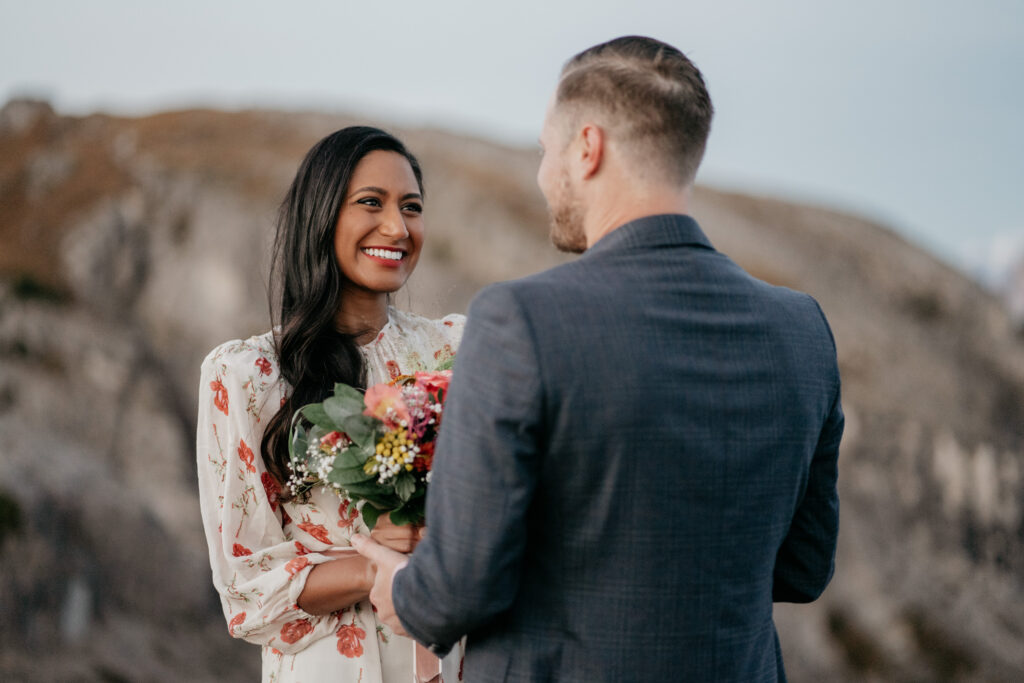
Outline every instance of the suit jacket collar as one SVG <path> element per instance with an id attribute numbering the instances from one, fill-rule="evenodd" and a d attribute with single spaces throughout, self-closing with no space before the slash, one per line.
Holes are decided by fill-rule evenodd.
<path id="1" fill-rule="evenodd" d="M 690 245 L 710 249 L 714 248 L 695 220 L 691 216 L 680 214 L 662 214 L 639 218 L 622 225 L 608 233 L 586 251 L 584 256 L 611 250 L 637 248 L 654 248 L 664 246 L 677 246 Z"/>

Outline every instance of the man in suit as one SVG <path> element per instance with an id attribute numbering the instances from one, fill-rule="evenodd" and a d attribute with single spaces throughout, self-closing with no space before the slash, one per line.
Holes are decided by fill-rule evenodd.
<path id="1" fill-rule="evenodd" d="M 835 346 L 825 318 L 812 297 L 755 280 L 713 247 L 688 212 L 690 192 L 710 127 L 712 107 L 699 70 L 677 49 L 653 39 L 627 36 L 589 49 L 567 62 L 547 114 L 541 139 L 544 155 L 537 179 L 553 213 L 552 239 L 560 248 L 583 253 L 579 260 L 530 277 L 487 287 L 472 302 L 448 399 L 427 507 L 429 533 L 409 558 L 358 538 L 355 544 L 379 566 L 372 599 L 385 620 L 443 655 L 462 634 L 468 634 L 465 674 L 467 681 L 784 681 L 781 656 L 772 617 L 772 601 L 814 601 L 831 579 L 838 526 L 837 455 L 843 424 Z"/>

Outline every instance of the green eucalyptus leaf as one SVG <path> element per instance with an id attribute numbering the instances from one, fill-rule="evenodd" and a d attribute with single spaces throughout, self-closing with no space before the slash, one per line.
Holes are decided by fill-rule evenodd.
<path id="1" fill-rule="evenodd" d="M 314 403 L 303 407 L 300 412 L 304 418 L 313 424 L 328 431 L 333 431 L 338 430 L 336 423 L 327 415 L 322 403 Z"/>
<path id="2" fill-rule="evenodd" d="M 342 429 L 356 445 L 363 447 L 376 445 L 376 430 L 378 423 L 376 419 L 360 414 L 347 417 L 342 423 Z"/>
<path id="3" fill-rule="evenodd" d="M 415 490 L 415 481 L 413 477 L 407 473 L 402 473 L 396 477 L 394 485 L 396 495 L 404 502 L 408 501 L 412 496 Z"/>
<path id="4" fill-rule="evenodd" d="M 424 520 L 422 506 L 414 504 L 406 504 L 391 512 L 389 516 L 390 520 L 396 525 L 421 524 Z"/>
<path id="5" fill-rule="evenodd" d="M 291 461 L 294 462 L 304 455 L 308 446 L 308 434 L 301 424 L 297 424 L 293 428 L 289 444 L 289 456 Z"/>
<path id="6" fill-rule="evenodd" d="M 406 509 L 403 507 L 390 512 L 389 517 L 391 522 L 397 526 L 401 526 L 409 523 L 408 515 Z"/>
<path id="7" fill-rule="evenodd" d="M 361 512 L 364 522 L 369 529 L 373 530 L 382 511 L 370 504 L 366 504 L 362 508 Z"/>
<path id="8" fill-rule="evenodd" d="M 387 494 L 372 493 L 368 494 L 362 494 L 357 497 L 382 510 L 389 510 L 397 507 L 402 503 L 395 496 Z"/>
<path id="9" fill-rule="evenodd" d="M 345 469 L 357 467 L 361 468 L 365 464 L 367 457 L 361 449 L 353 447 L 349 447 L 337 455 L 333 463 L 333 468 L 338 468 Z"/>
<path id="10" fill-rule="evenodd" d="M 365 409 L 364 400 L 364 393 L 360 390 L 346 384 L 338 383 L 334 385 L 334 397 L 344 401 L 349 405 L 355 406 L 354 411 L 360 413 Z"/>
<path id="11" fill-rule="evenodd" d="M 330 483 L 336 484 L 347 489 L 349 485 L 362 483 L 375 478 L 376 474 L 368 474 L 359 466 L 354 468 L 334 469 L 328 474 L 327 479 Z"/>
<path id="12" fill-rule="evenodd" d="M 361 482 L 357 482 L 345 485 L 345 489 L 349 494 L 370 500 L 381 500 L 386 501 L 393 497 L 386 491 L 382 490 L 381 485 L 376 482 L 375 475 L 370 475 L 374 477 Z"/>
<path id="13" fill-rule="evenodd" d="M 342 425 L 346 419 L 352 416 L 361 414 L 363 409 L 363 404 L 361 399 L 355 399 L 348 396 L 341 396 L 335 395 L 324 400 L 322 405 L 327 417 L 337 425 Z"/>
<path id="14" fill-rule="evenodd" d="M 362 403 L 364 394 L 361 390 L 343 383 L 336 383 L 334 387 L 334 396 L 355 400 Z"/>

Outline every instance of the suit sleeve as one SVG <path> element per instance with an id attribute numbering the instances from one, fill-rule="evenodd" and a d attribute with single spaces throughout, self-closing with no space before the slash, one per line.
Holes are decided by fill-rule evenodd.
<path id="1" fill-rule="evenodd" d="M 399 618 L 408 632 L 439 655 L 444 655 L 459 638 L 508 609 L 516 596 L 526 536 L 526 516 L 535 488 L 542 409 L 541 373 L 529 327 L 509 285 L 495 285 L 481 292 L 471 305 L 447 400 L 427 502 L 428 533 L 394 581 L 393 598 Z"/>
<path id="2" fill-rule="evenodd" d="M 835 375 L 835 391 L 830 407 L 819 436 L 809 469 L 806 490 L 797 508 L 789 530 L 777 554 L 774 572 L 773 597 L 774 602 L 806 603 L 817 599 L 825 589 L 833 575 L 839 523 L 839 502 L 837 486 L 839 448 L 844 426 L 844 417 L 841 405 L 838 371 L 835 366 L 835 347 L 832 341 L 831 370 Z M 822 321 L 825 317 L 818 308 Z"/>

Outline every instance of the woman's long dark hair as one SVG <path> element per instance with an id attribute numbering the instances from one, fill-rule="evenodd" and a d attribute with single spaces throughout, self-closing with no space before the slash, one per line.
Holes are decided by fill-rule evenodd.
<path id="1" fill-rule="evenodd" d="M 280 208 L 274 244 L 270 292 L 271 321 L 278 327 L 273 335 L 282 378 L 293 388 L 278 411 L 268 423 L 261 442 L 261 451 L 267 470 L 281 483 L 287 482 L 290 474 L 288 449 L 290 425 L 295 410 L 307 404 L 322 401 L 338 382 L 365 388 L 365 368 L 356 340 L 363 330 L 338 330 L 336 321 L 346 280 L 335 255 L 334 239 L 337 220 L 355 166 L 369 151 L 384 150 L 399 153 L 409 161 L 422 194 L 423 186 L 421 169 L 416 159 L 397 138 L 379 129 L 361 126 L 343 128 L 321 140 L 306 155 Z M 287 500 L 291 494 L 285 486 L 281 496 Z"/>

